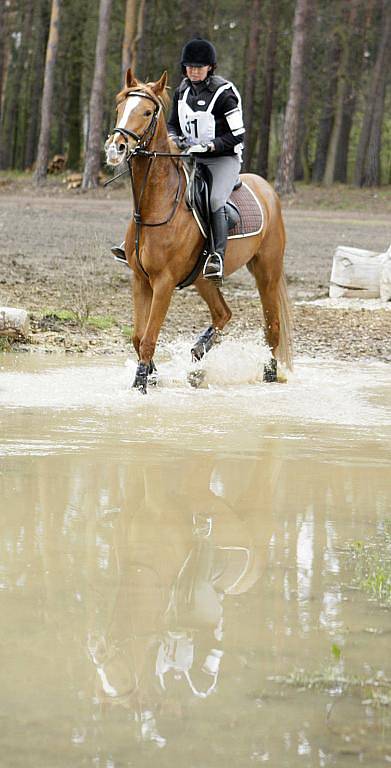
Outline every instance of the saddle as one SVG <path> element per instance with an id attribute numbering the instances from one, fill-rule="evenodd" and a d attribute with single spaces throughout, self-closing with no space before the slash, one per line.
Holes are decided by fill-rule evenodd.
<path id="1" fill-rule="evenodd" d="M 210 227 L 209 223 L 210 217 L 209 191 L 211 184 L 211 175 L 209 169 L 194 162 L 189 169 L 186 193 L 186 202 L 196 219 L 199 227 L 204 237 L 210 240 Z M 237 226 L 241 219 L 240 211 L 233 201 L 229 200 L 225 205 L 228 222 L 229 232 Z M 243 186 L 239 177 L 233 189 L 236 190 Z"/>
<path id="2" fill-rule="evenodd" d="M 213 238 L 211 234 L 209 222 L 209 189 L 211 185 L 211 175 L 208 167 L 197 164 L 194 160 L 191 164 L 183 166 L 187 184 L 186 191 L 186 202 L 196 221 L 202 235 L 205 239 L 205 243 L 195 266 L 193 270 L 183 282 L 177 285 L 178 290 L 189 286 L 196 280 L 213 245 Z M 228 219 L 228 240 L 252 236 L 260 233 L 263 226 L 263 211 L 260 203 L 248 185 L 239 178 L 225 207 Z"/>

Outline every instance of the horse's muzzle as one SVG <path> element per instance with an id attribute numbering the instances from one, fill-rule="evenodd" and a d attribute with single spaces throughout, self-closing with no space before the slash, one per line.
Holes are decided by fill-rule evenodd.
<path id="1" fill-rule="evenodd" d="M 117 137 L 110 136 L 107 140 L 104 146 L 106 157 L 106 161 L 109 166 L 117 166 L 122 163 L 125 157 L 127 148 L 127 144 L 125 139 L 121 136 L 117 141 Z"/>

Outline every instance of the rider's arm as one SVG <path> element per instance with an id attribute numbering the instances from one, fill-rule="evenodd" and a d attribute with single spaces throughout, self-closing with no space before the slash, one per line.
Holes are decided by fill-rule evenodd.
<path id="1" fill-rule="evenodd" d="M 232 151 L 236 145 L 243 141 L 245 130 L 243 123 L 242 111 L 238 99 L 232 89 L 222 92 L 215 105 L 213 112 L 219 127 L 218 134 L 213 141 L 214 146 L 217 153 Z"/>
<path id="2" fill-rule="evenodd" d="M 170 138 L 180 147 L 183 139 L 182 132 L 179 121 L 178 107 L 179 92 L 177 88 L 174 95 L 171 113 L 167 124 L 168 132 Z"/>

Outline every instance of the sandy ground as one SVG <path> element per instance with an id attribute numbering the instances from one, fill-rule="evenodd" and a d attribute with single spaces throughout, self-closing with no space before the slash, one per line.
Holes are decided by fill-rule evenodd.
<path id="1" fill-rule="evenodd" d="M 131 271 L 112 260 L 110 246 L 122 240 L 130 210 L 127 187 L 83 194 L 77 191 L 67 191 L 57 180 L 38 193 L 22 178 L 17 180 L 0 179 L 0 305 L 23 307 L 30 313 L 32 330 L 30 340 L 14 342 L 12 347 L 21 350 L 60 351 L 110 354 L 129 350 L 132 316 Z M 374 301 L 374 309 L 363 308 L 358 301 L 356 307 L 329 307 L 326 302 L 310 303 L 327 296 L 333 253 L 340 243 L 380 251 L 386 250 L 391 240 L 391 193 L 353 190 L 350 201 L 348 192 L 325 196 L 317 189 L 304 191 L 283 203 L 287 235 L 286 270 L 293 309 L 295 354 L 350 359 L 366 357 L 391 360 L 391 301 L 384 308 Z M 233 317 L 226 331 L 235 336 L 258 327 L 262 318 L 258 296 L 253 280 L 245 268 L 224 282 L 224 295 L 233 312 Z M 209 323 L 208 310 L 193 288 L 176 293 L 162 331 L 162 339 L 169 342 L 181 335 L 196 337 Z M 346 209 L 346 197 L 355 210 Z"/>

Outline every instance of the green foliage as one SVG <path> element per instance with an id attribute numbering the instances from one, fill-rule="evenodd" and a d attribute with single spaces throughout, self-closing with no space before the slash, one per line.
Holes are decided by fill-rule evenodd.
<path id="1" fill-rule="evenodd" d="M 391 681 L 384 677 L 383 672 L 366 677 L 344 673 L 339 666 L 325 666 L 319 670 L 311 672 L 296 668 L 290 674 L 268 678 L 276 683 L 297 688 L 302 691 L 314 690 L 327 692 L 336 695 L 353 694 L 359 697 L 362 703 L 369 704 L 379 707 L 391 707 Z"/>
<path id="2" fill-rule="evenodd" d="M 337 644 L 333 643 L 331 647 L 331 652 L 334 658 L 337 662 L 340 660 L 342 651 L 340 647 Z"/>
<path id="3" fill-rule="evenodd" d="M 90 316 L 87 321 L 87 325 L 93 328 L 100 330 L 107 330 L 111 328 L 117 324 L 115 318 L 109 315 L 110 316 Z"/>
<path id="4" fill-rule="evenodd" d="M 352 181 L 359 139 L 368 92 L 379 46 L 379 34 L 382 24 L 381 3 L 376 3 L 367 11 L 360 5 L 357 23 L 359 31 L 355 36 L 349 26 L 349 4 L 334 0 L 319 0 L 314 6 L 308 45 L 305 54 L 305 88 L 301 96 L 298 164 L 307 181 L 311 178 L 318 143 L 320 119 L 324 111 L 326 94 L 332 73 L 330 69 L 330 49 L 335 45 L 337 53 L 334 76 L 338 70 L 338 45 L 356 45 L 357 51 L 354 68 L 348 75 L 354 84 L 354 101 L 353 118 L 348 144 L 348 182 Z M 181 49 L 186 40 L 197 34 L 207 35 L 215 43 L 218 53 L 218 73 L 233 80 L 243 93 L 248 74 L 246 57 L 251 26 L 251 0 L 200 0 L 196 5 L 188 0 L 148 0 L 145 4 L 142 35 L 138 48 L 137 77 L 146 81 L 158 78 L 164 69 L 168 70 L 170 87 L 175 88 L 181 77 L 179 61 Z M 0 132 L 0 168 L 22 169 L 32 165 L 37 147 L 44 64 L 50 17 L 50 0 L 9 0 L 4 9 L 4 23 L 0 32 L 0 54 L 6 68 L 0 90 L 2 109 Z M 98 0 L 62 0 L 59 49 L 56 67 L 52 114 L 50 158 L 54 153 L 67 154 L 70 169 L 82 168 L 88 123 L 88 109 L 94 68 L 99 6 Z M 277 18 L 277 42 L 274 81 L 269 166 L 273 175 L 279 158 L 284 117 L 288 98 L 294 15 L 297 0 L 279 0 Z M 114 96 L 121 85 L 121 56 L 126 0 L 113 0 L 109 34 L 109 45 L 102 127 L 102 142 L 114 123 Z M 252 147 L 252 169 L 256 170 L 259 145 L 259 126 L 265 95 L 265 77 L 267 42 L 275 0 L 262 0 L 259 47 L 255 76 L 255 94 L 247 139 Z M 386 98 L 381 157 L 383 183 L 391 183 L 391 139 L 390 98 L 389 94 Z"/>
<path id="5" fill-rule="evenodd" d="M 360 541 L 355 542 L 349 546 L 348 552 L 352 558 L 354 566 L 354 580 L 356 585 L 361 589 L 368 593 L 370 597 L 385 605 L 391 605 L 391 521 L 386 521 L 382 526 L 382 530 L 381 535 L 377 535 L 373 539 L 369 539 L 364 542 Z"/>

